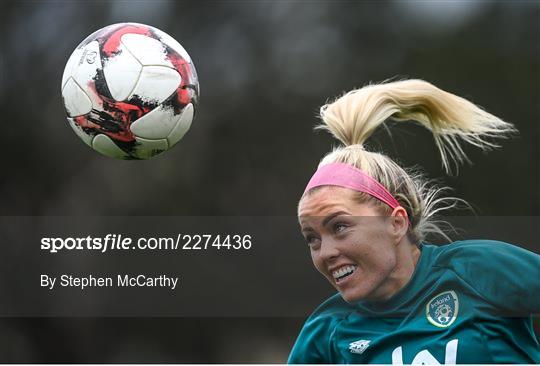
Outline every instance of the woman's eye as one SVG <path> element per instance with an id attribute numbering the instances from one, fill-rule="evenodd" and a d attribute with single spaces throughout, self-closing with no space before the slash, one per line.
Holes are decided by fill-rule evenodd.
<path id="1" fill-rule="evenodd" d="M 341 223 L 337 223 L 335 224 L 334 225 L 334 231 L 335 233 L 339 233 L 345 230 L 348 226 L 345 224 Z"/>
<path id="2" fill-rule="evenodd" d="M 307 236 L 306 239 L 306 241 L 309 247 L 313 249 L 314 248 L 316 248 L 320 241 L 316 236 Z"/>

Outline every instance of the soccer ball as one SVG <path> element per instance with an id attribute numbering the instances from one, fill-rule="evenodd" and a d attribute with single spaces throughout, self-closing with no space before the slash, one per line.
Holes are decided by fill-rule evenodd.
<path id="1" fill-rule="evenodd" d="M 102 154 L 119 159 L 148 159 L 169 149 L 179 141 L 189 129 L 198 105 L 199 87 L 197 75 L 191 58 L 182 46 L 169 35 L 151 26 L 133 23 L 121 23 L 105 27 L 88 36 L 74 51 L 67 62 L 62 79 L 62 95 L 70 126 L 85 143 Z"/>

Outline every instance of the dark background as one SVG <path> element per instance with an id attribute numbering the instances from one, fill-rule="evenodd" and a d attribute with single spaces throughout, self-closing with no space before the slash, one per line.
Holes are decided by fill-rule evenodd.
<path id="1" fill-rule="evenodd" d="M 1 136 L 0 215 L 128 216 L 133 215 L 263 215 L 295 215 L 297 200 L 320 158 L 336 144 L 328 135 L 312 132 L 318 107 L 346 90 L 392 77 L 419 77 L 483 106 L 486 110 L 516 125 L 521 135 L 502 142 L 502 148 L 487 154 L 467 147 L 473 165 L 462 166 L 457 176 L 445 176 L 430 133 L 412 124 L 396 125 L 393 142 L 383 133 L 371 140 L 371 149 L 387 153 L 406 166 L 421 165 L 430 178 L 439 178 L 475 207 L 478 215 L 503 216 L 540 216 L 539 118 L 540 114 L 540 3 L 533 1 L 484 2 L 454 1 L 429 2 L 303 1 L 3 1 L 0 16 L 0 103 L 3 128 Z M 78 43 L 93 31 L 110 24 L 129 21 L 145 23 L 167 32 L 184 46 L 195 62 L 201 85 L 201 104 L 191 129 L 181 142 L 169 152 L 148 161 L 118 161 L 102 156 L 84 145 L 70 129 L 65 119 L 59 86 L 65 62 Z M 304 319 L 294 318 L 170 318 L 88 319 L 29 318 L 3 320 L 0 332 L 0 362 L 283 362 Z"/>

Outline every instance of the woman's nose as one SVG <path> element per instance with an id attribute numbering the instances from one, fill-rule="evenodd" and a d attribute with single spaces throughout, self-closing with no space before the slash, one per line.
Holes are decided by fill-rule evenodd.
<path id="1" fill-rule="evenodd" d="M 338 246 L 331 240 L 324 240 L 321 242 L 320 255 L 321 259 L 327 262 L 330 262 L 334 260 L 338 257 L 339 257 L 340 253 Z"/>

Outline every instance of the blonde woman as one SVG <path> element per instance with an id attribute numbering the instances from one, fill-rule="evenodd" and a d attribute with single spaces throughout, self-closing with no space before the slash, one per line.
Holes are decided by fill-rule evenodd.
<path id="1" fill-rule="evenodd" d="M 367 150 L 363 143 L 387 120 L 416 121 L 432 131 L 446 169 L 467 159 L 459 143 L 464 141 L 484 149 L 494 147 L 493 138 L 507 136 L 514 131 L 513 126 L 486 112 L 465 99 L 444 91 L 422 80 L 406 80 L 367 86 L 348 93 L 320 109 L 323 126 L 344 145 L 325 156 L 307 186 L 297 208 L 301 230 L 308 244 L 315 267 L 339 292 L 320 305 L 307 320 L 290 354 L 289 363 L 376 363 L 381 364 L 540 363 L 540 348 L 532 326 L 531 314 L 540 313 L 540 256 L 510 244 L 488 240 L 468 240 L 437 247 L 423 241 L 427 234 L 442 231 L 434 220 L 436 213 L 455 204 L 459 199 L 438 196 L 444 190 L 428 185 L 420 175 L 409 173 L 385 155 Z"/>

